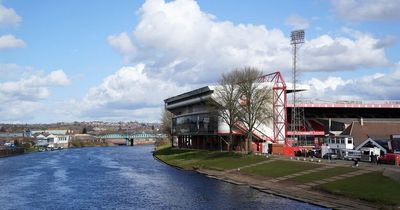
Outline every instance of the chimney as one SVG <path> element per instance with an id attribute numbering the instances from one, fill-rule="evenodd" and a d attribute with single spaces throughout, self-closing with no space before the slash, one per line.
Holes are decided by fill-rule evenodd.
<path id="1" fill-rule="evenodd" d="M 360 125 L 363 126 L 364 126 L 364 122 L 362 116 L 360 119 Z"/>

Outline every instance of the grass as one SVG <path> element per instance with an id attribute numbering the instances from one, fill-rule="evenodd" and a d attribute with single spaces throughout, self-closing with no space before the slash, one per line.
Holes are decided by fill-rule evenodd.
<path id="1" fill-rule="evenodd" d="M 276 161 L 256 166 L 243 169 L 244 172 L 249 174 L 253 174 L 261 176 L 272 177 L 274 178 L 288 175 L 303 171 L 320 167 L 322 167 L 317 164 L 315 164 L 303 162 L 289 161 L 277 160 Z"/>
<path id="2" fill-rule="evenodd" d="M 343 179 L 316 186 L 314 189 L 331 193 L 388 205 L 395 205 L 400 206 L 400 183 L 382 175 L 382 172 L 372 172 L 365 174 Z M 250 155 L 242 155 L 233 153 L 214 151 L 197 150 L 177 149 L 169 147 L 158 147 L 155 155 L 160 159 L 168 163 L 185 169 L 202 168 L 207 168 L 217 170 L 227 170 L 245 166 L 267 160 L 265 157 Z M 266 163 L 253 167 L 241 169 L 242 173 L 274 178 L 294 174 L 303 171 L 321 167 L 319 164 L 296 161 L 274 160 L 276 161 Z M 315 181 L 351 172 L 359 169 L 347 167 L 337 167 L 319 171 L 289 179 L 288 181 L 303 183 Z"/>
<path id="3" fill-rule="evenodd" d="M 197 150 L 177 149 L 168 147 L 166 148 L 160 148 L 154 153 L 158 158 L 172 165 L 180 167 L 185 169 L 202 168 L 207 168 L 217 170 L 228 170 L 259 162 L 266 160 L 266 158 L 264 157 L 252 155 L 242 155 L 233 153 L 214 151 Z"/>
<path id="4" fill-rule="evenodd" d="M 400 183 L 382 175 L 382 172 L 372 172 L 367 174 L 351 177 L 346 179 L 328 183 L 318 186 L 317 189 L 323 190 L 331 193 L 338 194 L 361 199 L 374 202 L 392 205 L 400 205 Z"/>
<path id="5" fill-rule="evenodd" d="M 287 180 L 289 181 L 293 181 L 303 183 L 311 182 L 340 175 L 352 172 L 356 170 L 358 170 L 357 169 L 349 167 L 333 167 L 335 168 L 331 168 L 324 170 L 320 171 L 295 177 Z"/>
<path id="6" fill-rule="evenodd" d="M 167 143 L 159 144 L 156 143 L 155 147 L 156 145 L 156 150 L 167 149 L 165 148 L 171 147 L 171 145 L 168 141 Z"/>

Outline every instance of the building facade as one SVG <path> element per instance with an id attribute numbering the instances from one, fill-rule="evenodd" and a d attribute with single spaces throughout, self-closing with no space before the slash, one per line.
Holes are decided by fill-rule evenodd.
<path id="1" fill-rule="evenodd" d="M 181 148 L 206 149 L 213 150 L 228 150 L 228 144 L 229 126 L 219 118 L 217 114 L 209 106 L 210 100 L 217 101 L 219 100 L 215 98 L 214 90 L 218 87 L 212 86 L 208 86 L 169 98 L 164 100 L 166 109 L 174 114 L 172 121 L 172 133 L 174 145 Z M 268 144 L 272 144 L 272 140 L 274 133 L 273 128 L 272 118 L 271 122 L 266 124 L 261 124 L 253 131 L 252 152 L 259 152 L 268 152 Z M 245 151 L 245 133 L 246 129 L 243 124 L 238 123 L 233 129 L 233 139 L 231 148 L 236 151 Z"/>

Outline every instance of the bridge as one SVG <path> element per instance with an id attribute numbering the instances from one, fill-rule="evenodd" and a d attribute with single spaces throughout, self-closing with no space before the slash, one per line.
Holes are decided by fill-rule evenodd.
<path id="1" fill-rule="evenodd" d="M 107 142 L 112 143 L 118 145 L 127 145 L 132 146 L 136 144 L 143 143 L 154 143 L 156 138 L 164 138 L 167 136 L 164 134 L 142 133 L 126 134 L 114 133 L 109 133 L 111 134 L 106 134 L 97 136 L 97 138 L 103 139 Z"/>

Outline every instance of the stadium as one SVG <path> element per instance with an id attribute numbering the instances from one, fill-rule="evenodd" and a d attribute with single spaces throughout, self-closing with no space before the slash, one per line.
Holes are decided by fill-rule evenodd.
<path id="1" fill-rule="evenodd" d="M 373 101 L 336 101 L 332 102 L 326 101 L 298 100 L 295 104 L 290 100 L 297 90 L 287 87 L 285 81 L 279 71 L 261 76 L 261 81 L 267 84 L 264 88 L 270 88 L 273 94 L 271 108 L 274 115 L 269 122 L 263 123 L 254 130 L 251 150 L 255 153 L 267 153 L 287 155 L 291 156 L 300 151 L 318 151 L 324 153 L 339 153 L 348 150 L 361 149 L 366 147 L 379 149 L 376 155 L 384 155 L 388 153 L 400 153 L 400 101 L 383 101 L 379 100 Z M 207 86 L 165 99 L 165 109 L 173 113 L 172 126 L 173 145 L 182 148 L 217 150 L 227 150 L 227 137 L 229 130 L 227 124 L 213 114 L 208 107 L 208 100 L 218 101 L 214 92 L 218 86 Z M 234 151 L 244 151 L 245 145 L 245 135 L 246 127 L 237 122 L 233 130 L 234 138 L 232 144 Z M 294 108 L 302 111 L 302 124 L 293 129 L 292 114 Z"/>

